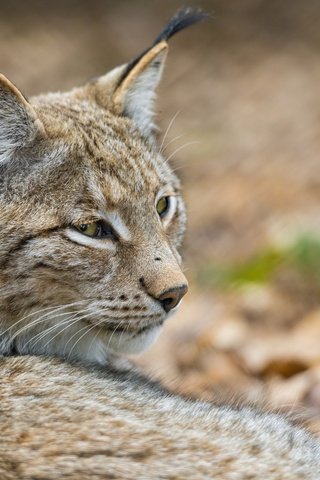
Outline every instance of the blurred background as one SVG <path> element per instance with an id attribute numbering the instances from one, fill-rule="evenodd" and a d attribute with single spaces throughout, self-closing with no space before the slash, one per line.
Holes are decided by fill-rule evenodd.
<path id="1" fill-rule="evenodd" d="M 303 407 L 313 428 L 320 431 L 320 192 L 320 4 L 318 0 L 212 0 L 197 2 L 189 0 L 188 6 L 200 6 L 214 15 L 213 19 L 173 37 L 166 71 L 159 91 L 158 118 L 166 153 L 182 179 L 189 212 L 189 227 L 184 249 L 186 273 L 190 282 L 190 290 L 177 316 L 169 320 L 157 344 L 135 361 L 171 389 L 190 396 L 223 401 L 227 398 L 245 400 L 300 413 Z M 28 96 L 46 91 L 66 90 L 129 60 L 149 45 L 172 14 L 181 5 L 180 1 L 131 1 L 83 0 L 5 2 L 0 0 L 0 70 Z"/>

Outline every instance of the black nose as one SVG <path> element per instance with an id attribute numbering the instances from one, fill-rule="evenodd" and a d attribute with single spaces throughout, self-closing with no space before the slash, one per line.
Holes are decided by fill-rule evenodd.
<path id="1" fill-rule="evenodd" d="M 178 304 L 182 298 L 186 293 L 189 287 L 185 284 L 179 286 L 171 288 L 163 292 L 158 298 L 158 299 L 162 305 L 165 311 L 168 312 L 178 305 Z"/>

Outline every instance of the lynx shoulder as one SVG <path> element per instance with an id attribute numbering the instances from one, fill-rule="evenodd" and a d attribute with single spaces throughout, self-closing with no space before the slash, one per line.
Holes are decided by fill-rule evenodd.
<path id="1" fill-rule="evenodd" d="M 187 282 L 182 272 L 179 251 L 185 227 L 186 215 L 178 179 L 158 149 L 154 119 L 155 91 L 161 76 L 168 48 L 167 41 L 175 33 L 205 17 L 200 11 L 184 10 L 176 14 L 148 49 L 130 62 L 70 92 L 43 95 L 27 100 L 7 78 L 0 76 L 0 321 L 1 408 L 0 475 L 1 480 L 114 479 L 250 479 L 318 479 L 320 467 L 320 442 L 282 416 L 248 408 L 220 407 L 206 403 L 189 401 L 169 394 L 128 367 L 118 366 L 122 353 L 140 352 L 155 340 L 165 320 L 178 306 L 187 289 Z"/>

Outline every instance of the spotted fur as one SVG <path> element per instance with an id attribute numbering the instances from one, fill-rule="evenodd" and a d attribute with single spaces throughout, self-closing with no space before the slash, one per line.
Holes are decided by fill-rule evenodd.
<path id="1" fill-rule="evenodd" d="M 123 364 L 117 353 L 140 351 L 154 340 L 167 316 L 186 291 L 186 280 L 181 270 L 179 250 L 185 227 L 185 211 L 179 181 L 159 151 L 153 120 L 153 103 L 166 56 L 168 38 L 181 29 L 203 18 L 201 13 L 188 10 L 177 14 L 149 48 L 131 62 L 71 92 L 43 95 L 27 101 L 16 87 L 4 77 L 0 77 L 0 325 L 1 404 L 0 480 L 34 480 L 162 479 L 271 480 L 319 479 L 320 449 L 319 442 L 281 416 L 248 408 L 219 407 L 170 395 Z M 85 236 L 79 226 L 101 221 L 109 225 L 108 235 L 102 238 Z M 160 217 L 156 205 L 161 197 L 170 197 L 168 212 Z"/>

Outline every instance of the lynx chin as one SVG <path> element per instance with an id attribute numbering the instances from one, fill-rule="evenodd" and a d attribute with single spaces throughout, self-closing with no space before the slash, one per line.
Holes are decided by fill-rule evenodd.
<path id="1" fill-rule="evenodd" d="M 150 47 L 131 61 L 67 93 L 52 93 L 27 100 L 5 76 L 0 76 L 0 358 L 1 370 L 0 403 L 1 413 L 0 480 L 197 479 L 235 480 L 320 479 L 320 443 L 305 430 L 279 414 L 259 412 L 254 408 L 194 402 L 170 394 L 123 362 L 120 354 L 140 352 L 156 339 L 166 319 L 178 307 L 189 286 L 182 272 L 179 251 L 185 228 L 186 215 L 178 179 L 159 150 L 154 119 L 155 91 L 162 74 L 170 37 L 184 28 L 206 18 L 205 13 L 189 9 L 177 12 Z"/>

